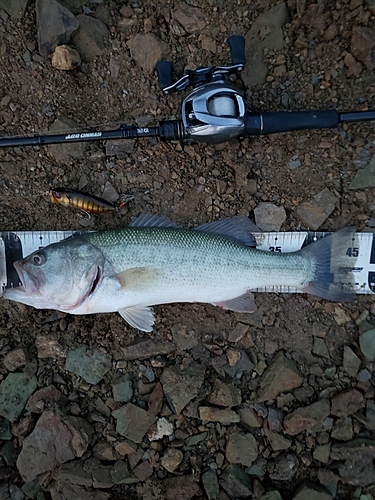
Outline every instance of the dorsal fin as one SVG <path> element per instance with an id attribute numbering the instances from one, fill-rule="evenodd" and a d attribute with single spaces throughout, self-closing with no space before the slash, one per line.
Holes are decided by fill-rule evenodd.
<path id="1" fill-rule="evenodd" d="M 199 231 L 216 234 L 230 238 L 247 246 L 256 247 L 256 241 L 252 233 L 255 232 L 261 232 L 259 228 L 249 219 L 245 217 L 232 217 L 217 221 L 206 223 L 193 229 Z"/>
<path id="2" fill-rule="evenodd" d="M 176 228 L 181 227 L 175 223 L 165 216 L 160 216 L 156 214 L 144 213 L 133 220 L 129 225 L 129 227 L 153 227 Z"/>

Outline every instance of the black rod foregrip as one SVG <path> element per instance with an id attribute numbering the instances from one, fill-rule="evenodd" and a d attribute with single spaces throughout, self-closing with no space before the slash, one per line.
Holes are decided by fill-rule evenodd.
<path id="1" fill-rule="evenodd" d="M 314 111 L 284 112 L 275 112 L 253 113 L 246 114 L 245 119 L 245 128 L 243 136 L 266 135 L 268 134 L 309 129 L 335 128 L 340 122 L 340 113 L 336 110 L 316 110 Z"/>

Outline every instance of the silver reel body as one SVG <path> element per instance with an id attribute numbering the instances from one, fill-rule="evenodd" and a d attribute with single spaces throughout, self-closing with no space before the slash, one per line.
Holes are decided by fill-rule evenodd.
<path id="1" fill-rule="evenodd" d="M 245 125 L 245 115 L 246 109 L 243 94 L 223 80 L 219 80 L 212 83 L 207 83 L 194 89 L 184 100 L 182 104 L 182 118 L 186 136 L 198 141 L 214 144 L 224 142 L 234 137 L 238 136 L 244 131 Z"/>

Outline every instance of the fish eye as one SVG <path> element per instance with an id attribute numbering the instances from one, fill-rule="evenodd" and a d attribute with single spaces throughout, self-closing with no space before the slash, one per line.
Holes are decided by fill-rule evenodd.
<path id="1" fill-rule="evenodd" d="M 39 253 L 36 253 L 33 257 L 33 263 L 37 265 L 41 265 L 45 262 L 45 258 L 43 254 Z"/>
<path id="2" fill-rule="evenodd" d="M 53 192 L 54 196 L 58 199 L 61 199 L 62 198 L 62 194 L 56 191 Z"/>

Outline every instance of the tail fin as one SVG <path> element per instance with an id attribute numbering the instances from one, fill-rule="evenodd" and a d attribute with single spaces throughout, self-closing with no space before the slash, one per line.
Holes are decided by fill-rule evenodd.
<path id="1" fill-rule="evenodd" d="M 356 264 L 358 253 L 359 244 L 357 235 L 353 228 L 346 228 L 323 238 L 313 243 L 308 245 L 300 250 L 301 255 L 312 260 L 315 264 L 315 272 L 313 280 L 309 282 L 307 286 L 303 288 L 303 291 L 332 301 L 347 302 L 353 300 L 355 293 L 355 279 L 352 271 Z"/>

